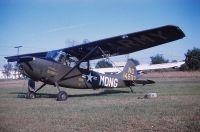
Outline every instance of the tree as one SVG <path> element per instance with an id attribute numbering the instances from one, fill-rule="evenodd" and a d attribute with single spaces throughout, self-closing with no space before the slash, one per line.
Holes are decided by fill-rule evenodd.
<path id="1" fill-rule="evenodd" d="M 78 42 L 74 40 L 70 39 L 69 39 L 65 41 L 65 43 L 67 47 L 71 47 L 79 44 L 78 43 Z"/>
<path id="2" fill-rule="evenodd" d="M 131 58 L 131 60 L 134 64 L 136 66 L 140 64 L 138 60 Z"/>
<path id="3" fill-rule="evenodd" d="M 84 39 L 83 41 L 83 45 L 84 44 L 91 42 L 87 39 Z"/>
<path id="4" fill-rule="evenodd" d="M 96 68 L 106 68 L 113 67 L 113 65 L 109 62 L 107 61 L 109 60 L 104 59 L 99 61 L 98 61 L 95 67 Z"/>
<path id="5" fill-rule="evenodd" d="M 150 57 L 151 59 L 151 64 L 157 64 L 168 63 L 170 61 L 165 59 L 164 58 L 161 54 L 157 54 L 156 56 L 152 56 Z"/>
<path id="6" fill-rule="evenodd" d="M 188 50 L 186 54 L 185 55 L 186 59 L 185 57 L 185 62 L 186 64 L 190 71 L 191 70 L 200 70 L 200 49 L 196 48 L 191 49 L 193 50 Z"/>
<path id="7" fill-rule="evenodd" d="M 181 65 L 179 69 L 181 71 L 186 71 L 190 69 L 188 67 L 185 63 Z"/>
<path id="8" fill-rule="evenodd" d="M 12 66 L 13 65 L 9 63 L 4 65 L 3 64 L 4 69 L 3 74 L 5 74 L 7 78 L 11 75 Z"/>

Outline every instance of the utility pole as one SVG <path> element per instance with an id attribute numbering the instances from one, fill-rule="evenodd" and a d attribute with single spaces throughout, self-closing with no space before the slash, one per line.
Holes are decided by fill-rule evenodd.
<path id="1" fill-rule="evenodd" d="M 17 50 L 17 55 L 19 55 L 19 49 L 23 46 L 15 46 L 14 48 L 18 49 Z"/>
<path id="2" fill-rule="evenodd" d="M 15 80 L 16 78 L 16 73 L 17 71 L 18 78 L 19 80 L 20 76 L 19 69 L 17 68 L 17 64 L 15 64 L 15 70 L 14 68 L 15 72 Z M 18 49 L 17 50 L 17 55 L 19 55 L 19 49 L 23 46 L 15 46 L 14 48 Z"/>

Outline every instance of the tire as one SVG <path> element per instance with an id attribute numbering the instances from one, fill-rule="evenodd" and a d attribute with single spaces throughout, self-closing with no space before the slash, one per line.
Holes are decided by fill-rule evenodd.
<path id="1" fill-rule="evenodd" d="M 63 101 L 67 100 L 68 96 L 66 92 L 64 91 L 60 91 L 57 96 L 57 101 Z"/>
<path id="2" fill-rule="evenodd" d="M 28 91 L 30 92 L 34 92 L 35 90 L 35 81 L 34 81 L 31 79 L 29 79 L 28 82 Z"/>
<path id="3" fill-rule="evenodd" d="M 35 93 L 33 92 L 27 92 L 26 97 L 28 99 L 34 99 L 35 97 Z"/>

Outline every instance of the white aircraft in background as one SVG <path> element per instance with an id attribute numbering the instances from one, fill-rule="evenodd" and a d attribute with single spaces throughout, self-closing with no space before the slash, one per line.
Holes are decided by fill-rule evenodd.
<path id="1" fill-rule="evenodd" d="M 145 64 L 137 65 L 136 68 L 137 72 L 138 70 L 138 74 L 140 74 L 146 71 L 152 70 L 167 69 L 171 69 L 169 68 L 176 69 L 177 69 L 181 67 L 181 65 L 185 63 L 184 61 L 180 61 L 178 62 L 165 63 L 159 64 Z M 94 71 L 99 72 L 105 74 L 113 74 L 118 73 L 122 71 L 125 64 L 125 62 L 121 62 L 114 64 L 117 66 L 110 68 L 93 68 Z"/>

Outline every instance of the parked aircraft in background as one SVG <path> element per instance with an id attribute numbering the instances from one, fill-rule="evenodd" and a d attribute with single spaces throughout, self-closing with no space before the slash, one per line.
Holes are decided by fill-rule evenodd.
<path id="1" fill-rule="evenodd" d="M 173 69 L 177 69 L 181 67 L 181 65 L 185 63 L 184 61 L 181 61 L 179 62 L 164 63 L 160 64 L 141 64 L 136 66 L 137 72 L 139 74 L 147 71 L 154 70 Z M 115 67 L 109 68 L 94 68 L 91 70 L 93 70 L 100 73 L 107 74 L 115 74 L 119 73 L 123 70 L 125 63 L 126 62 L 120 62 L 118 65 L 118 63 L 116 64 L 115 62 Z"/>

